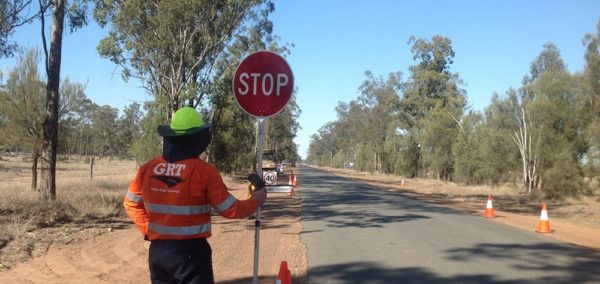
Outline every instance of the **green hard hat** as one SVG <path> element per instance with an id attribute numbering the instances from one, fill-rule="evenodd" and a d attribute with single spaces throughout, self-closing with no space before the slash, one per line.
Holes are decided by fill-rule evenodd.
<path id="1" fill-rule="evenodd" d="M 205 130 L 209 129 L 212 125 L 205 124 L 201 116 L 194 108 L 190 107 L 182 107 L 176 111 L 173 115 L 170 125 L 158 125 L 158 134 L 164 137 L 181 136 L 193 134 Z"/>

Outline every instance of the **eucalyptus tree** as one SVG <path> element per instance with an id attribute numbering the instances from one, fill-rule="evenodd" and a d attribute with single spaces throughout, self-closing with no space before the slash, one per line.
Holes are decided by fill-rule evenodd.
<path id="1" fill-rule="evenodd" d="M 589 33 L 584 36 L 584 44 L 586 49 L 585 56 L 585 67 L 582 80 L 583 87 L 586 89 L 584 98 L 581 100 L 582 104 L 582 109 L 587 115 L 589 122 L 584 132 L 589 145 L 588 151 L 586 155 L 587 167 L 589 171 L 588 176 L 596 180 L 596 184 L 600 184 L 600 20 L 597 25 L 596 34 Z"/>
<path id="2" fill-rule="evenodd" d="M 117 121 L 117 132 L 116 136 L 118 148 L 115 149 L 119 156 L 124 157 L 129 153 L 134 143 L 141 138 L 141 134 L 140 123 L 143 116 L 141 109 L 141 105 L 135 102 L 127 106 L 126 106 L 121 117 Z"/>
<path id="3" fill-rule="evenodd" d="M 386 142 L 392 139 L 398 126 L 399 112 L 399 98 L 398 94 L 401 86 L 401 73 L 390 73 L 387 79 L 379 78 L 375 78 L 371 72 L 366 72 L 367 78 L 359 88 L 361 94 L 358 99 L 364 110 L 363 124 L 361 131 L 365 144 L 369 145 L 374 154 L 370 160 L 373 162 L 373 169 L 378 172 L 388 172 L 384 169 L 384 165 L 389 164 L 389 155 L 384 151 Z M 370 149 L 363 147 L 363 149 L 368 151 Z"/>
<path id="4" fill-rule="evenodd" d="M 471 112 L 463 117 L 462 121 L 458 122 L 459 126 L 459 131 L 455 142 L 452 146 L 452 152 L 454 159 L 454 180 L 466 183 L 482 183 L 481 176 L 478 172 L 482 165 L 483 159 L 481 151 L 481 135 L 480 135 L 483 122 L 482 114 L 478 112 Z"/>
<path id="5" fill-rule="evenodd" d="M 545 112 L 549 110 L 548 108 L 556 105 L 549 101 L 549 98 L 545 92 L 540 92 L 539 88 L 545 88 L 548 77 L 548 72 L 561 75 L 566 73 L 566 67 L 560 56 L 560 53 L 554 44 L 548 43 L 543 46 L 542 52 L 530 63 L 530 70 L 529 74 L 524 76 L 523 85 L 519 93 L 519 98 L 516 102 L 519 106 L 515 118 L 518 122 L 518 127 L 512 135 L 514 141 L 519 149 L 523 173 L 523 180 L 527 193 L 531 193 L 533 189 L 538 189 L 541 181 L 541 170 L 544 166 L 542 160 L 548 160 L 549 153 L 543 156 L 542 147 L 549 143 L 545 143 L 544 134 L 548 132 L 547 123 L 553 118 L 547 117 Z"/>
<path id="6" fill-rule="evenodd" d="M 359 97 L 349 102 L 339 102 L 336 109 L 338 120 L 325 124 L 311 139 L 309 150 L 308 160 L 334 167 L 343 167 L 351 162 L 355 163 L 357 170 L 385 172 L 390 172 L 395 159 L 389 155 L 395 151 L 388 150 L 390 144 L 394 148 L 393 142 L 398 126 L 398 111 L 399 99 L 398 94 L 400 86 L 401 73 L 390 73 L 386 79 L 382 77 L 375 77 L 370 71 L 365 72 L 366 78 L 359 88 L 361 93 Z"/>
<path id="7" fill-rule="evenodd" d="M 363 138 L 364 123 L 363 114 L 364 110 L 357 100 L 353 100 L 347 103 L 340 101 L 335 109 L 337 114 L 337 120 L 335 123 L 335 133 L 338 138 L 338 146 L 340 150 L 337 154 L 339 159 L 343 160 L 343 164 L 345 165 L 356 162 L 357 154 L 359 151 L 359 146 L 363 144 L 364 139 Z"/>
<path id="8" fill-rule="evenodd" d="M 63 30 L 65 26 L 65 15 L 68 20 L 68 26 L 71 32 L 76 30 L 87 24 L 86 12 L 87 8 L 86 4 L 87 0 L 75 0 L 71 1 L 63 0 L 39 0 L 39 17 L 41 24 L 42 45 L 45 56 L 44 62 L 47 80 L 46 83 L 46 106 L 43 133 L 42 162 L 42 169 L 41 173 L 42 181 L 40 191 L 42 199 L 53 200 L 56 198 L 56 158 L 58 146 L 58 134 L 60 86 L 60 77 L 62 53 L 62 46 Z M 50 34 L 50 47 L 47 46 L 45 23 L 46 12 L 52 8 L 52 22 Z"/>
<path id="9" fill-rule="evenodd" d="M 157 130 L 156 131 L 158 125 L 163 124 L 166 119 L 166 114 L 162 110 L 161 103 L 156 101 L 148 101 L 143 104 L 144 113 L 139 122 L 140 133 L 140 138 L 134 141 L 129 147 L 128 151 L 131 156 L 135 157 L 137 165 L 143 164 L 154 157 L 161 154 L 162 146 L 162 137 L 158 135 Z"/>
<path id="10" fill-rule="evenodd" d="M 482 156 L 481 163 L 475 174 L 475 181 L 485 182 L 494 185 L 511 180 L 511 173 L 520 171 L 519 166 L 521 159 L 520 153 L 518 149 L 515 145 L 513 138 L 519 126 L 519 107 L 517 91 L 511 88 L 502 96 L 495 93 L 492 97 L 490 104 L 484 110 L 483 125 L 479 128 L 479 132 L 476 136 L 479 142 L 479 150 Z"/>
<path id="11" fill-rule="evenodd" d="M 40 59 L 38 49 L 31 49 L 18 57 L 16 68 L 9 72 L 7 80 L 5 85 L 0 93 L 2 106 L 2 115 L 6 120 L 3 131 L 3 136 L 32 150 L 32 179 L 31 186 L 32 190 L 37 190 L 37 167 L 43 140 L 43 128 L 45 101 L 44 83 L 38 70 L 38 66 Z"/>
<path id="12" fill-rule="evenodd" d="M 237 35 L 242 33 L 255 21 L 262 20 L 262 15 L 270 13 L 274 8 L 273 4 L 266 0 L 192 0 L 170 1 L 120 0 L 95 0 L 96 6 L 94 16 L 102 28 L 110 25 L 109 35 L 100 41 L 97 49 L 101 56 L 110 60 L 122 68 L 122 74 L 125 79 L 134 78 L 141 80 L 149 92 L 156 97 L 162 96 L 166 98 L 165 110 L 169 119 L 174 111 L 185 101 L 191 106 L 197 107 L 210 91 L 215 64 L 232 39 Z"/>
<path id="13" fill-rule="evenodd" d="M 405 162 L 408 165 L 422 167 L 425 175 L 431 172 L 440 179 L 452 179 L 453 165 L 452 144 L 458 133 L 459 126 L 456 122 L 461 120 L 466 104 L 466 92 L 460 88 L 462 82 L 457 74 L 450 71 L 450 67 L 453 62 L 455 54 L 450 39 L 437 35 L 430 40 L 411 37 L 410 42 L 412 46 L 413 59 L 417 61 L 416 65 L 409 67 L 410 74 L 407 81 L 403 85 L 400 106 L 401 124 L 409 143 L 405 157 L 413 160 Z M 407 169 L 413 174 L 421 169 Z"/>
<path id="14" fill-rule="evenodd" d="M 299 116 L 301 111 L 297 104 L 294 96 L 293 95 L 284 109 L 276 115 L 270 118 L 267 122 L 266 141 L 267 148 L 273 149 L 276 151 L 278 161 L 295 161 L 297 158 L 297 147 L 293 140 L 296 136 L 296 134 L 300 128 L 298 121 Z"/>
<path id="15" fill-rule="evenodd" d="M 576 194 L 583 189 L 583 176 L 580 163 L 588 148 L 588 142 L 582 134 L 588 122 L 583 115 L 580 102 L 584 96 L 582 88 L 577 79 L 570 74 L 561 58 L 558 49 L 552 44 L 546 44 L 540 54 L 532 61 L 529 75 L 524 78 L 524 85 L 520 90 L 520 110 L 518 115 L 519 127 L 514 136 L 521 153 L 525 185 L 528 193 L 537 188 L 542 190 L 548 195 L 553 197 Z"/>
<path id="16" fill-rule="evenodd" d="M 80 135 L 84 129 L 79 127 L 82 119 L 81 114 L 85 112 L 85 109 L 91 101 L 87 97 L 85 90 L 86 86 L 84 84 L 73 82 L 67 77 L 61 81 L 60 90 L 59 113 L 59 147 L 58 149 L 59 153 L 65 153 L 70 154 L 77 153 L 79 138 Z"/>
<path id="17" fill-rule="evenodd" d="M 94 154 L 105 157 L 116 155 L 118 151 L 117 149 L 122 145 L 118 145 L 117 137 L 118 123 L 118 109 L 112 107 L 107 105 L 103 105 L 96 109 L 92 116 L 92 122 L 94 127 L 93 140 L 93 144 Z"/>
<path id="18" fill-rule="evenodd" d="M 321 166 L 333 166 L 333 162 L 334 156 L 337 150 L 338 141 L 338 137 L 335 136 L 335 128 L 336 126 L 334 122 L 328 122 L 320 128 L 317 132 L 311 136 L 311 140 L 309 144 L 309 151 L 307 159 L 310 163 L 315 164 Z"/>
<path id="19" fill-rule="evenodd" d="M 524 85 L 531 83 L 541 76 L 541 75 L 549 70 L 566 70 L 566 66 L 561 57 L 560 52 L 556 46 L 552 43 L 547 43 L 543 45 L 543 51 L 537 56 L 535 60 L 530 63 L 530 70 L 529 74 L 524 77 L 523 82 Z"/>

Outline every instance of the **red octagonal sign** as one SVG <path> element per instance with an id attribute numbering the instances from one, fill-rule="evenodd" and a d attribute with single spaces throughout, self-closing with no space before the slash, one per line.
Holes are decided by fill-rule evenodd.
<path id="1" fill-rule="evenodd" d="M 233 89 L 236 100 L 243 110 L 252 115 L 258 117 L 268 117 L 279 113 L 289 101 L 293 91 L 294 78 L 290 67 L 283 57 L 275 53 L 267 51 L 259 51 L 251 54 L 243 60 L 237 68 L 233 80 Z"/>

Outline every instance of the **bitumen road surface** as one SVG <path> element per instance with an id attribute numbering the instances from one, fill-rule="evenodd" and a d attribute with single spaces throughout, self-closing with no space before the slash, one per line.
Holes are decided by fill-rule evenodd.
<path id="1" fill-rule="evenodd" d="M 298 178 L 303 203 L 301 240 L 307 247 L 309 283 L 600 283 L 600 252 L 558 241 L 546 235 L 522 230 L 491 220 L 410 198 L 402 194 L 382 190 L 359 181 L 338 176 L 312 168 L 303 167 Z"/>

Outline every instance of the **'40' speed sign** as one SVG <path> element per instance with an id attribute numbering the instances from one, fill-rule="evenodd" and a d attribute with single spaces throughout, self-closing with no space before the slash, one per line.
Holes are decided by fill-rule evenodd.
<path id="1" fill-rule="evenodd" d="M 266 185 L 273 185 L 277 183 L 277 172 L 273 171 L 266 171 L 263 176 Z"/>

